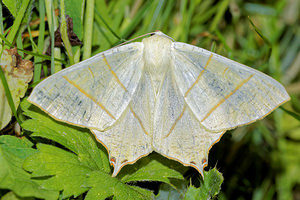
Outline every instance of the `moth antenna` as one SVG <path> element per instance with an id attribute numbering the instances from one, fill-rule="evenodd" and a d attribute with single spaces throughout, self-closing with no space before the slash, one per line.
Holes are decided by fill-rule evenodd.
<path id="1" fill-rule="evenodd" d="M 156 32 L 152 32 L 141 35 L 129 40 L 122 43 L 114 47 L 113 48 L 121 46 L 131 42 L 140 38 L 150 35 L 150 36 L 157 35 L 161 35 L 165 37 L 166 37 L 174 42 L 175 42 L 175 40 L 169 36 L 165 34 L 158 30 L 154 31 Z"/>
<path id="2" fill-rule="evenodd" d="M 152 32 L 148 33 L 141 35 L 129 40 L 122 43 L 112 48 L 118 47 L 131 42 L 140 38 L 150 35 L 151 36 L 156 34 L 158 32 Z"/>

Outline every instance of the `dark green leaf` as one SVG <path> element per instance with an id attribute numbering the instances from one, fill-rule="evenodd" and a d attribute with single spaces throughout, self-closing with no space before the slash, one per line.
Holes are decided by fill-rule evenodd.
<path id="1" fill-rule="evenodd" d="M 156 155 L 152 155 L 145 158 L 144 158 L 136 163 L 137 168 L 135 168 L 131 167 L 131 170 L 125 171 L 127 175 L 122 176 L 122 173 L 120 174 L 122 178 L 121 177 L 122 182 L 143 181 L 159 181 L 171 184 L 169 178 L 182 179 L 184 179 L 183 178 L 182 174 L 175 170 L 171 169 L 168 165 L 164 165 L 163 162 L 168 160 L 167 159 L 167 158 L 155 156 Z M 160 160 L 161 158 L 165 159 L 161 162 Z M 127 169 L 130 167 L 126 168 Z"/>
<path id="2" fill-rule="evenodd" d="M 145 190 L 134 186 L 130 186 L 121 182 L 118 179 L 114 178 L 107 174 L 99 171 L 95 171 L 89 174 L 89 178 L 86 183 L 86 186 L 91 187 L 85 199 L 86 200 L 100 199 L 99 200 L 112 196 L 119 200 L 129 200 L 133 199 L 137 200 L 142 199 L 152 199 L 153 195 L 151 191 Z"/>

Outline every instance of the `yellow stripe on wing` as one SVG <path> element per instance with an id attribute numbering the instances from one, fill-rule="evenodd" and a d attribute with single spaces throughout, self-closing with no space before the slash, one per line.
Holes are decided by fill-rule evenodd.
<path id="1" fill-rule="evenodd" d="M 213 107 L 209 110 L 209 111 L 201 121 L 202 122 L 206 120 L 211 114 L 214 110 L 215 110 L 223 103 L 231 96 L 240 88 L 251 79 L 254 75 L 253 73 L 252 75 L 251 75 L 246 79 L 242 81 L 241 82 L 239 85 L 237 85 L 235 89 L 228 94 L 222 99 Z"/>
<path id="2" fill-rule="evenodd" d="M 108 62 L 108 61 L 104 54 L 102 54 L 103 59 L 106 64 L 108 67 L 110 71 L 115 78 L 119 85 L 126 91 L 127 91 L 127 89 L 122 83 L 119 79 L 117 75 L 113 70 Z"/>
<path id="3" fill-rule="evenodd" d="M 129 105 L 130 110 L 133 115 L 138 121 L 145 134 L 148 135 L 148 133 L 143 125 L 141 120 L 133 110 L 134 109 L 130 106 L 132 105 Z"/>
<path id="4" fill-rule="evenodd" d="M 170 130 L 166 136 L 163 137 L 166 138 L 171 134 L 179 120 L 182 118 L 184 113 L 186 109 L 186 105 L 185 105 L 181 113 L 177 119 L 175 121 Z"/>
<path id="5" fill-rule="evenodd" d="M 184 95 L 184 97 L 188 97 L 187 96 L 192 89 L 199 81 L 206 68 L 207 68 L 212 58 L 213 54 L 211 54 L 207 61 L 205 66 L 204 68 L 199 74 L 196 80 L 192 85 L 186 92 Z"/>
<path id="6" fill-rule="evenodd" d="M 106 109 L 104 105 L 97 101 L 96 98 L 89 94 L 85 91 L 78 85 L 67 77 L 65 76 L 62 77 L 69 83 L 79 90 L 79 91 L 90 99 L 104 110 L 112 119 L 116 120 L 116 118 Z"/>

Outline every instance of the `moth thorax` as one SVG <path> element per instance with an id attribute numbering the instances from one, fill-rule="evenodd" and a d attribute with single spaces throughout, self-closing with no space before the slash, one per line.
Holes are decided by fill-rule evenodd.
<path id="1" fill-rule="evenodd" d="M 143 53 L 145 64 L 145 70 L 150 74 L 155 92 L 158 93 L 159 88 L 163 81 L 164 77 L 164 76 L 170 65 L 170 53 L 172 41 L 166 37 L 159 35 L 155 35 L 148 38 L 147 38 L 142 41 L 144 45 L 144 55 Z"/>

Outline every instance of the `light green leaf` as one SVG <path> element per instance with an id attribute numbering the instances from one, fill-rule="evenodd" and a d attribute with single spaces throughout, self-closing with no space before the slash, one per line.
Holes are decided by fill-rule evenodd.
<path id="1" fill-rule="evenodd" d="M 28 197 L 24 198 L 18 196 L 12 192 L 8 192 L 0 198 L 2 199 L 0 200 L 36 200 L 32 197 Z"/>
<path id="2" fill-rule="evenodd" d="M 87 175 L 92 169 L 87 166 L 82 164 L 79 160 L 78 156 L 72 153 L 56 147 L 54 146 L 42 144 L 37 144 L 38 152 L 32 155 L 25 160 L 24 164 L 24 168 L 32 173 L 32 177 L 47 177 L 47 178 L 36 180 L 37 184 L 38 183 L 44 188 L 55 190 L 63 190 L 63 198 L 69 197 L 73 195 L 78 196 L 89 189 L 81 186 L 85 180 Z"/>
<path id="3" fill-rule="evenodd" d="M 29 156 L 35 153 L 36 150 L 31 148 L 32 144 L 28 140 L 10 136 L 5 135 L 0 137 L 0 164 L 1 168 L 0 173 L 0 188 L 5 189 L 10 189 L 16 194 L 21 197 L 33 197 L 49 199 L 58 199 L 58 191 L 50 191 L 40 187 L 37 183 L 32 180 L 30 174 L 25 171 L 22 167 L 24 160 Z"/>
<path id="4" fill-rule="evenodd" d="M 101 145 L 98 145 L 98 143 L 88 129 L 81 128 L 72 126 L 65 123 L 61 123 L 51 118 L 41 111 L 35 107 L 30 104 L 24 99 L 21 104 L 22 109 L 24 110 L 24 114 L 32 118 L 33 119 L 26 120 L 22 125 L 23 128 L 33 132 L 32 136 L 37 136 L 49 139 L 59 143 L 64 146 L 78 155 L 80 161 L 85 165 L 89 167 L 94 170 L 102 170 L 108 173 L 111 171 L 106 151 Z"/>
<path id="5" fill-rule="evenodd" d="M 17 13 L 18 9 L 19 10 L 22 3 L 22 0 L 3 0 L 4 5 L 8 8 L 11 14 L 15 17 L 16 17 Z"/>

